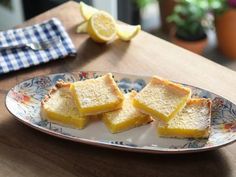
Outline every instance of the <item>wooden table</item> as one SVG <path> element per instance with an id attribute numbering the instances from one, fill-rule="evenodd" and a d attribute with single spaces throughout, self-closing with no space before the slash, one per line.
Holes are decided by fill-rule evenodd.
<path id="1" fill-rule="evenodd" d="M 172 177 L 176 176 L 187 177 L 191 176 L 216 177 L 231 177 L 236 176 L 236 143 L 218 150 L 203 153 L 176 155 L 156 155 L 125 152 L 95 147 L 78 143 L 75 143 L 55 138 L 32 129 L 18 122 L 9 114 L 4 105 L 5 95 L 9 89 L 18 83 L 24 80 L 38 75 L 69 71 L 92 70 L 117 72 L 146 75 L 151 75 L 156 74 L 166 78 L 200 87 L 216 93 L 236 103 L 236 73 L 207 59 L 194 54 L 144 32 L 141 32 L 132 42 L 128 43 L 117 41 L 109 45 L 99 45 L 90 40 L 87 35 L 79 35 L 75 33 L 76 26 L 82 19 L 78 9 L 79 5 L 73 1 L 67 3 L 40 15 L 26 22 L 22 26 L 34 24 L 53 17 L 59 18 L 64 25 L 78 50 L 78 55 L 74 58 L 68 58 L 16 72 L 0 76 L 0 176 L 35 177 L 41 176 L 60 177 L 70 177 L 74 176 L 89 177 L 99 176 L 118 177 L 124 176 L 129 177 L 137 176 L 150 177 Z"/>

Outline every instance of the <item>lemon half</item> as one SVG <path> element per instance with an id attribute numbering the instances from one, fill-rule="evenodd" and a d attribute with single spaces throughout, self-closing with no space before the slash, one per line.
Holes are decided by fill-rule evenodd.
<path id="1" fill-rule="evenodd" d="M 88 22 L 87 31 L 91 38 L 95 41 L 100 43 L 104 43 L 113 40 L 116 36 L 116 23 L 113 17 L 109 14 L 103 11 L 99 11 L 99 12 L 94 13 L 91 17 Z"/>

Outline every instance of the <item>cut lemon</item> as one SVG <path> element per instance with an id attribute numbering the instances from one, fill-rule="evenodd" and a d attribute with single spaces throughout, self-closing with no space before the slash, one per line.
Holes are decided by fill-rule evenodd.
<path id="1" fill-rule="evenodd" d="M 126 41 L 128 41 L 135 37 L 139 32 L 141 30 L 141 26 L 139 25 L 134 26 L 130 25 L 117 25 L 117 34 L 119 38 L 120 39 Z"/>
<path id="2" fill-rule="evenodd" d="M 83 22 L 79 24 L 76 30 L 77 33 L 88 33 L 93 40 L 100 43 L 104 43 L 112 40 L 116 37 L 118 36 L 118 38 L 124 41 L 128 41 L 135 37 L 139 32 L 141 30 L 141 26 L 139 25 L 134 26 L 130 25 L 117 25 L 115 21 L 111 15 L 103 11 L 101 11 L 93 7 L 88 5 L 83 2 L 80 2 L 80 8 L 81 14 L 85 20 Z"/>
<path id="3" fill-rule="evenodd" d="M 78 26 L 76 30 L 77 33 L 87 33 L 87 31 L 88 21 L 85 21 L 81 22 Z"/>
<path id="4" fill-rule="evenodd" d="M 107 13 L 102 11 L 99 11 L 92 15 L 93 16 L 89 19 L 88 24 L 87 31 L 91 38 L 95 41 L 100 43 L 104 43 L 110 41 L 114 39 L 116 35 L 116 23 L 113 17 Z"/>
<path id="5" fill-rule="evenodd" d="M 81 14 L 85 20 L 89 20 L 90 18 L 94 13 L 98 12 L 98 9 L 94 8 L 93 7 L 88 5 L 83 2 L 80 2 L 80 10 Z"/>

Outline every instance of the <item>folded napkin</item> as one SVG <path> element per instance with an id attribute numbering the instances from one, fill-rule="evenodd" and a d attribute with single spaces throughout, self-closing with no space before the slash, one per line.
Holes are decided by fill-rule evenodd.
<path id="1" fill-rule="evenodd" d="M 71 40 L 60 21 L 55 18 L 49 20 L 42 23 L 27 27 L 23 28 L 9 30 L 0 32 L 0 48 L 24 43 L 35 42 L 48 41 L 56 37 L 60 38 L 61 42 L 55 43 L 49 48 L 45 50 L 41 50 L 35 51 L 29 48 L 17 48 L 0 50 L 0 75 L 6 73 L 35 65 L 37 65 L 41 63 L 45 63 L 51 60 L 62 58 L 66 56 L 73 56 L 76 54 L 76 50 Z"/>

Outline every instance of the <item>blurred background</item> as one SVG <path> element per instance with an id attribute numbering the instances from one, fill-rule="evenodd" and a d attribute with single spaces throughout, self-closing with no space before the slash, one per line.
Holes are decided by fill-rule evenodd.
<path id="1" fill-rule="evenodd" d="M 117 19 L 133 25 L 137 24 L 141 24 L 143 30 L 154 35 L 169 41 L 177 45 L 185 48 L 214 61 L 231 69 L 236 71 L 236 0 L 82 0 L 86 3 L 99 9 L 108 11 L 110 13 Z M 0 0 L 0 30 L 7 30 L 22 22 L 59 5 L 66 2 L 66 0 L 43 0 L 39 1 L 27 0 Z"/>

